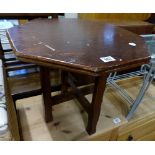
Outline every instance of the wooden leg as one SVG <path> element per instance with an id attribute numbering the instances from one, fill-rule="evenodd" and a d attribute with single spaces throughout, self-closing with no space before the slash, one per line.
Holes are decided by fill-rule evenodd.
<path id="1" fill-rule="evenodd" d="M 53 120 L 52 113 L 52 104 L 51 91 L 50 76 L 50 70 L 48 68 L 44 67 L 40 67 L 40 72 L 41 84 L 43 96 L 44 107 L 45 121 L 48 122 L 49 122 Z"/>
<path id="2" fill-rule="evenodd" d="M 62 94 L 63 93 L 67 92 L 68 85 L 67 80 L 68 82 L 68 72 L 64 71 L 61 71 L 61 85 L 62 83 L 61 90 Z"/>
<path id="3" fill-rule="evenodd" d="M 92 102 L 89 109 L 88 116 L 88 121 L 87 130 L 88 134 L 92 134 L 96 132 L 96 126 L 99 118 L 101 106 L 103 96 L 106 85 L 107 76 L 99 76 L 101 77 L 96 77 L 95 80 L 94 92 L 93 93 Z"/>

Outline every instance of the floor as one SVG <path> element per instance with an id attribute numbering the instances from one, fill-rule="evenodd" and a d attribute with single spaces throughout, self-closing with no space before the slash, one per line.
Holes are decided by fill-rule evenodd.
<path id="1" fill-rule="evenodd" d="M 101 113 L 97 127 L 97 131 L 95 135 L 90 136 L 86 133 L 85 129 L 87 120 L 87 115 L 75 99 L 55 106 L 51 109 L 53 112 L 54 117 L 54 121 L 50 123 L 45 123 L 43 114 L 42 97 L 40 96 L 33 97 L 20 100 L 17 101 L 17 108 L 19 112 L 22 130 L 23 138 L 25 140 L 34 140 L 32 141 L 39 140 L 93 140 L 99 135 L 107 132 L 111 129 L 113 129 L 128 122 L 125 118 L 125 116 L 127 113 L 129 106 L 119 95 L 119 94 L 108 86 L 107 86 L 103 101 Z M 149 112 L 150 114 L 154 112 L 155 106 L 154 102 L 155 96 L 152 94 L 155 90 L 155 86 L 153 82 L 146 94 L 144 99 L 136 112 L 134 116 L 130 121 L 131 122 L 142 117 L 145 117 Z M 135 98 L 141 85 L 142 79 L 136 76 L 134 79 L 123 80 L 118 83 L 131 95 L 131 97 Z M 91 101 L 91 94 L 86 97 Z"/>

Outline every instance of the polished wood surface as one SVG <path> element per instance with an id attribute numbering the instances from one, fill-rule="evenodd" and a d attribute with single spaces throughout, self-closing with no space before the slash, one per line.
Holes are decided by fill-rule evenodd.
<path id="1" fill-rule="evenodd" d="M 100 21 L 115 25 L 116 26 L 123 28 L 132 32 L 140 35 L 145 34 L 151 34 L 153 33 L 154 25 L 154 24 L 147 22 L 141 20 L 143 19 L 139 20 L 141 19 L 131 19 L 127 17 L 126 18 L 122 18 L 122 15 L 118 14 L 120 15 L 119 18 L 117 16 L 116 18 L 112 17 L 112 16 L 108 18 L 99 19 L 97 20 L 102 20 Z M 85 17 L 83 18 L 81 19 L 88 19 Z M 95 20 L 95 18 L 92 18 L 92 20 Z M 89 20 L 89 17 L 88 18 Z"/>
<path id="2" fill-rule="evenodd" d="M 79 13 L 79 18 L 84 19 L 91 19 L 96 20 L 94 19 L 103 20 L 107 20 L 105 19 L 110 20 L 108 19 L 112 20 L 110 19 L 114 20 L 112 19 L 117 20 L 137 20 L 144 21 L 148 19 L 151 15 L 151 13 Z"/>
<path id="3" fill-rule="evenodd" d="M 153 33 L 154 25 L 155 24 L 151 24 L 151 23 L 138 20 L 126 20 L 128 19 L 124 20 L 121 19 L 119 20 L 114 19 L 112 20 L 109 19 L 105 20 L 105 22 L 118 26 L 134 33 L 139 34 L 137 35 L 147 34 L 151 34 Z"/>
<path id="4" fill-rule="evenodd" d="M 65 68 L 90 72 L 94 72 L 96 73 L 128 66 L 134 63 L 139 65 L 144 63 L 149 60 L 149 56 L 147 52 L 147 48 L 144 42 L 143 38 L 135 34 L 115 26 L 107 24 L 103 22 L 99 21 L 89 21 L 74 19 L 46 20 L 41 19 L 32 21 L 25 25 L 12 28 L 8 30 L 8 34 L 13 47 L 16 54 L 19 59 L 29 62 L 32 62 L 43 65 L 52 65 L 58 67 L 58 65 Z M 111 56 L 116 59 L 116 61 L 105 63 L 99 59 L 101 57 L 105 57 L 107 56 Z M 135 47 L 128 45 L 131 41 L 137 45 Z"/>
<path id="5" fill-rule="evenodd" d="M 143 39 L 139 36 L 133 33 L 112 25 L 107 24 L 103 22 L 97 21 L 90 21 L 74 19 L 46 20 L 41 19 L 32 21 L 27 24 L 20 26 L 15 27 L 8 30 L 8 35 L 13 49 L 17 57 L 22 60 L 28 62 L 39 64 L 41 66 L 41 84 L 43 93 L 44 105 L 45 119 L 47 123 L 53 119 L 52 114 L 50 110 L 52 105 L 58 104 L 62 99 L 63 95 L 69 99 L 73 97 L 77 98 L 85 109 L 88 114 L 88 121 L 87 130 L 88 134 L 93 134 L 96 130 L 96 126 L 99 118 L 101 105 L 105 87 L 106 85 L 106 79 L 109 74 L 105 72 L 109 72 L 119 70 L 123 70 L 139 66 L 149 61 L 149 56 L 147 51 L 147 47 Z M 77 88 L 73 81 L 66 76 L 64 71 L 62 74 L 62 93 L 55 96 L 51 98 L 50 89 L 49 69 L 45 67 L 53 67 L 60 68 L 63 70 L 82 73 L 95 76 L 94 81 L 95 84 L 93 94 L 92 101 L 88 102 L 83 93 Z M 100 60 L 101 57 L 106 57 L 111 56 L 116 60 L 111 62 L 106 63 Z M 70 84 L 73 92 L 67 90 L 67 84 Z M 128 44 L 133 42 L 137 46 L 132 46 Z"/>

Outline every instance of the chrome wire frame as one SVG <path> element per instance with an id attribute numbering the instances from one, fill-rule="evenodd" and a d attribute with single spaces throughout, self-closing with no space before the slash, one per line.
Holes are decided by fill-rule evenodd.
<path id="1" fill-rule="evenodd" d="M 130 120 L 144 97 L 144 96 L 150 85 L 152 81 L 155 77 L 155 60 L 152 59 L 150 63 L 151 64 L 145 64 L 141 66 L 141 70 L 139 71 L 134 72 L 116 76 L 117 73 L 110 73 L 109 78 L 108 76 L 107 82 L 110 86 L 118 91 L 122 98 L 123 97 L 131 106 L 129 107 L 131 107 L 126 117 L 127 120 Z M 140 76 L 138 75 L 143 75 L 144 77 L 143 83 L 138 95 L 137 96 L 135 100 L 131 98 L 127 92 L 116 83 L 116 82 L 118 79 L 127 78 L 135 76 Z"/>

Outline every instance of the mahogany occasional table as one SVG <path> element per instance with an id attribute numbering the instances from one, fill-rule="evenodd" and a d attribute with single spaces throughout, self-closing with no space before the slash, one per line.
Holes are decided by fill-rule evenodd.
<path id="1" fill-rule="evenodd" d="M 99 21 L 90 21 L 75 19 L 59 19 L 55 20 L 43 19 L 36 19 L 24 25 L 14 27 L 8 30 L 8 36 L 11 44 L 18 59 L 22 60 L 22 61 L 34 63 L 40 66 L 41 82 L 44 102 L 45 116 L 46 123 L 53 120 L 51 106 L 74 98 L 74 97 L 78 99 L 88 114 L 88 119 L 87 130 L 88 134 L 92 134 L 96 132 L 96 127 L 100 113 L 100 109 L 108 75 L 112 72 L 129 69 L 136 67 L 149 62 L 149 55 L 147 51 L 147 47 L 144 42 L 143 38 L 133 33 L 118 27 Z M 91 92 L 83 88 L 77 88 L 72 77 L 69 78 L 69 72 L 73 72 L 93 76 L 95 80 L 94 79 L 93 95 L 91 104 L 84 96 L 86 94 Z M 62 70 L 62 90 L 61 94 L 51 97 L 51 91 L 49 74 L 49 70 L 54 67 Z M 72 87 L 68 87 L 68 82 L 69 84 Z"/>

